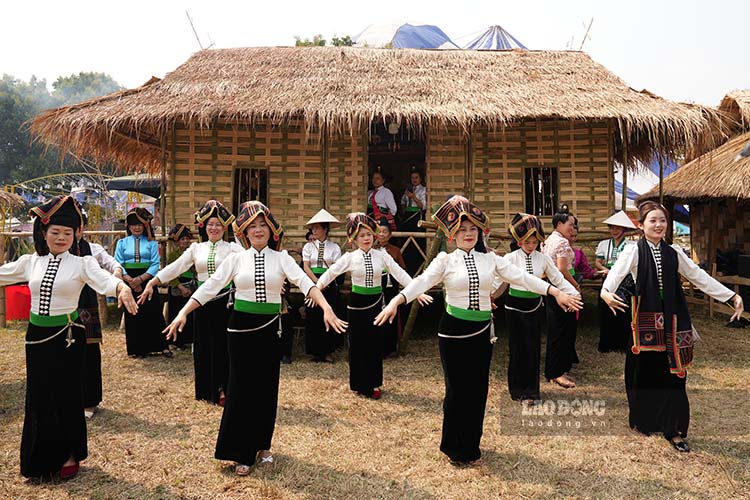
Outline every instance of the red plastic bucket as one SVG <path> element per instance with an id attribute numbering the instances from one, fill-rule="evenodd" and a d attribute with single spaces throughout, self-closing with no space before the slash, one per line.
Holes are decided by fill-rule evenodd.
<path id="1" fill-rule="evenodd" d="M 5 294 L 6 316 L 6 320 L 28 320 L 31 306 L 31 295 L 28 285 L 15 285 L 5 287 Z"/>

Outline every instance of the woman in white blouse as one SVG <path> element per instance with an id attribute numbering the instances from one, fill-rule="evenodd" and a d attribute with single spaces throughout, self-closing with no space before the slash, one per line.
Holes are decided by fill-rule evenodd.
<path id="1" fill-rule="evenodd" d="M 574 311 L 582 307 L 581 301 L 560 291 L 553 286 L 509 263 L 506 259 L 486 250 L 480 230 L 488 231 L 487 218 L 480 209 L 461 196 L 453 196 L 433 215 L 433 219 L 449 238 L 456 243 L 456 250 L 450 253 L 441 252 L 421 275 L 414 279 L 387 306 L 376 318 L 375 323 L 379 325 L 394 318 L 400 305 L 411 301 L 434 286 L 442 283 L 445 291 L 446 311 L 438 326 L 439 346 L 445 381 L 444 417 L 440 449 L 455 464 L 475 463 L 481 456 L 480 447 L 489 380 L 489 371 L 492 352 L 492 327 L 491 294 L 498 279 L 541 295 L 554 295 L 562 308 Z"/>
<path id="2" fill-rule="evenodd" d="M 541 399 L 539 377 L 541 353 L 541 326 L 540 317 L 543 312 L 543 301 L 542 296 L 521 286 L 511 286 L 505 301 L 509 339 L 508 388 L 512 399 L 527 404 L 532 404 Z M 539 244 L 546 238 L 541 221 L 534 215 L 520 213 L 515 215 L 509 227 L 509 232 L 519 246 L 517 250 L 505 255 L 506 260 L 529 273 L 540 278 L 544 276 L 555 286 L 569 295 L 580 297 L 580 293 L 566 280 L 549 257 L 538 251 Z"/>
<path id="3" fill-rule="evenodd" d="M 407 285 L 412 278 L 399 266 L 387 252 L 372 249 L 378 224 L 366 214 L 360 212 L 347 214 L 346 227 L 348 240 L 357 246 L 356 250 L 346 253 L 319 278 L 317 285 L 322 291 L 338 276 L 347 272 L 351 273 L 352 291 L 349 298 L 348 311 L 349 333 L 349 379 L 350 389 L 361 395 L 375 399 L 380 399 L 383 380 L 383 329 L 373 325 L 373 321 L 383 302 L 383 293 L 381 285 L 381 277 L 384 269 L 403 286 Z M 420 298 L 426 303 L 432 302 L 430 296 Z"/>
<path id="4" fill-rule="evenodd" d="M 230 314 L 227 305 L 230 298 L 230 285 L 198 311 L 194 318 L 194 344 L 193 348 L 195 379 L 195 396 L 197 400 L 203 400 L 220 405 L 224 405 L 229 369 L 226 329 Z M 236 218 L 217 200 L 209 200 L 195 215 L 201 242 L 192 244 L 179 258 L 161 270 L 147 284 L 139 302 L 149 300 L 156 285 L 167 284 L 188 270 L 195 267 L 199 285 L 206 281 L 231 254 L 244 251 L 241 246 L 233 242 L 231 225 Z"/>
<path id="5" fill-rule="evenodd" d="M 302 250 L 302 259 L 305 272 L 315 284 L 324 272 L 340 258 L 341 252 L 340 246 L 328 238 L 329 229 L 341 225 L 339 221 L 323 208 L 304 225 L 312 232 L 313 240 L 305 244 Z M 332 354 L 336 347 L 336 339 L 333 334 L 326 331 L 321 309 L 314 307 L 306 307 L 305 340 L 306 353 L 312 356 L 314 362 L 334 362 Z M 336 309 L 338 300 L 338 287 L 335 281 L 324 292 L 325 298 L 332 308 Z"/>
<path id="6" fill-rule="evenodd" d="M 696 332 L 692 325 L 679 276 L 687 278 L 692 284 L 715 299 L 724 302 L 732 301 L 735 311 L 731 319 L 739 318 L 744 310 L 742 298 L 711 277 L 686 256 L 679 246 L 666 244 L 663 239 L 670 221 L 667 210 L 657 202 L 647 201 L 639 206 L 639 226 L 645 235 L 637 244 L 626 246 L 609 272 L 600 293 L 601 297 L 611 309 L 613 314 L 626 314 L 629 306 L 632 320 L 632 333 L 626 355 L 625 382 L 629 408 L 629 426 L 643 434 L 661 433 L 680 452 L 690 451 L 686 438 L 689 424 L 690 412 L 686 388 L 687 369 L 692 361 Z M 629 305 L 614 293 L 627 275 L 631 275 L 636 283 L 635 294 Z"/>
<path id="7" fill-rule="evenodd" d="M 68 479 L 76 475 L 79 469 L 79 462 L 87 457 L 87 438 L 82 395 L 86 341 L 84 327 L 76 311 L 83 286 L 88 285 L 100 294 L 117 295 L 119 303 L 134 315 L 138 310 L 130 289 L 123 281 L 102 269 L 92 256 L 81 257 L 68 253 L 74 241 L 75 231 L 82 226 L 82 215 L 77 202 L 71 196 L 58 196 L 30 211 L 34 218 L 34 240 L 36 253 L 21 256 L 18 260 L 0 267 L 0 286 L 27 281 L 31 292 L 31 311 L 26 337 L 26 370 L 27 376 L 25 414 L 21 443 L 21 474 L 26 477 L 46 477 L 57 474 L 62 479 Z"/>
<path id="8" fill-rule="evenodd" d="M 229 357 L 229 378 L 224 409 L 215 452 L 215 459 L 235 461 L 235 474 L 248 475 L 254 462 L 267 463 L 274 462 L 270 450 L 276 418 L 280 368 L 281 292 L 285 279 L 295 284 L 302 292 L 322 308 L 326 326 L 340 332 L 346 330 L 346 323 L 338 319 L 322 294 L 291 256 L 275 249 L 280 243 L 282 229 L 266 206 L 256 200 L 243 203 L 234 226 L 235 233 L 247 249 L 240 253 L 232 253 L 201 287 L 192 295 L 191 299 L 165 331 L 170 338 L 183 328 L 188 314 L 207 303 L 233 281 L 236 287 L 235 299 L 227 330 Z"/>

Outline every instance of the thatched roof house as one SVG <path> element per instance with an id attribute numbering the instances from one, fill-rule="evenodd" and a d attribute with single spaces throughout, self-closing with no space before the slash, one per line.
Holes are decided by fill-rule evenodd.
<path id="1" fill-rule="evenodd" d="M 730 117 L 739 133 L 721 145 L 688 162 L 663 181 L 663 193 L 666 204 L 678 203 L 689 204 L 691 211 L 691 236 L 694 259 L 711 263 L 717 248 L 725 251 L 738 249 L 744 253 L 750 253 L 750 157 L 739 155 L 750 142 L 750 90 L 740 90 L 727 94 L 722 101 L 719 109 Z M 658 187 L 643 195 L 640 199 L 658 199 Z"/>
<path id="2" fill-rule="evenodd" d="M 532 210 L 545 216 L 560 201 L 571 203 L 584 227 L 595 227 L 614 207 L 613 169 L 616 158 L 629 164 L 635 158 L 650 158 L 655 150 L 667 154 L 680 150 L 722 125 L 716 110 L 672 102 L 644 91 L 637 92 L 584 53 L 569 51 L 443 51 L 318 47 L 277 47 L 201 50 L 162 80 L 153 79 L 141 87 L 40 114 L 31 128 L 44 141 L 85 156 L 162 172 L 168 179 L 169 220 L 187 222 L 191 212 L 210 195 L 236 205 L 244 195 L 264 198 L 288 226 L 299 226 L 322 205 L 338 215 L 365 208 L 369 170 L 380 163 L 399 180 L 410 164 L 426 170 L 430 207 L 451 193 L 464 192 L 489 211 L 498 229 L 517 211 Z M 392 184 L 397 199 L 404 185 Z"/>

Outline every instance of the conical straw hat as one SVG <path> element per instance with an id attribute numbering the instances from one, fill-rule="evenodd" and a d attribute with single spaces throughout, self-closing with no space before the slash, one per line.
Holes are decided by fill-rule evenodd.
<path id="1" fill-rule="evenodd" d="M 328 223 L 332 229 L 333 228 L 339 226 L 341 222 L 324 209 L 322 209 L 314 215 L 305 225 L 305 227 L 310 228 L 314 224 L 319 224 Z"/>
<path id="2" fill-rule="evenodd" d="M 604 219 L 603 223 L 608 225 L 617 226 L 629 229 L 638 229 L 634 224 L 630 218 L 625 212 L 620 210 L 605 220 Z"/>

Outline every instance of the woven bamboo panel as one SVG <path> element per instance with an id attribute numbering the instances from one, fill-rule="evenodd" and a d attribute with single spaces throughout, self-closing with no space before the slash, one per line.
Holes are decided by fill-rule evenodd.
<path id="1" fill-rule="evenodd" d="M 711 256 L 709 254 L 709 246 L 710 232 L 715 230 L 716 248 L 722 251 L 738 250 L 744 254 L 750 254 L 750 203 L 737 202 L 734 198 L 720 201 L 716 211 L 717 217 L 712 217 L 709 203 L 694 203 L 690 205 L 690 215 L 692 258 L 698 262 L 707 262 Z"/>
<path id="2" fill-rule="evenodd" d="M 456 194 L 466 195 L 468 186 L 467 179 L 467 149 L 465 137 L 460 129 L 451 127 L 451 128 L 430 129 L 427 140 L 426 149 L 426 166 L 427 202 L 431 214 L 438 207 L 450 196 Z"/>
<path id="3" fill-rule="evenodd" d="M 328 139 L 328 145 L 326 173 L 327 191 L 326 208 L 331 214 L 343 221 L 347 214 L 354 211 L 366 211 L 367 199 L 367 166 L 366 145 L 360 134 L 334 135 Z"/>
<path id="4" fill-rule="evenodd" d="M 514 214 L 525 210 L 524 167 L 558 167 L 558 184 L 559 202 L 566 202 L 578 218 L 581 231 L 605 229 L 600 222 L 610 214 L 611 164 L 608 129 L 606 122 L 587 123 L 574 121 L 542 120 L 530 121 L 496 130 L 476 129 L 472 133 L 474 198 L 477 204 L 489 213 L 494 229 L 507 227 Z M 551 224 L 551 217 L 543 217 L 548 228 Z"/>

